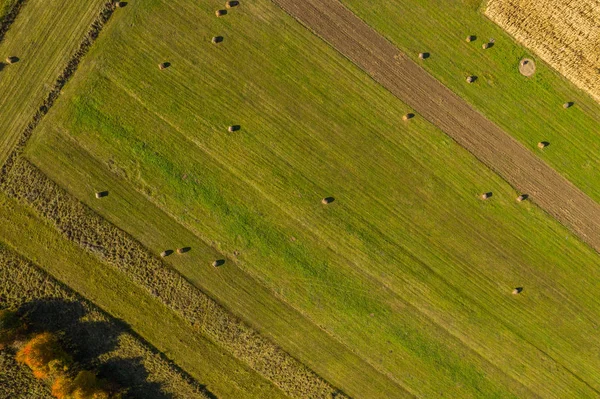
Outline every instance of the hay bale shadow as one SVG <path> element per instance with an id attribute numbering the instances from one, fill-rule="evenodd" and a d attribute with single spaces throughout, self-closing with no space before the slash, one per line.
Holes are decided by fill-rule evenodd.
<path id="1" fill-rule="evenodd" d="M 550 144 L 548 141 L 542 141 L 538 143 L 538 148 L 543 149 L 551 145 Z"/>

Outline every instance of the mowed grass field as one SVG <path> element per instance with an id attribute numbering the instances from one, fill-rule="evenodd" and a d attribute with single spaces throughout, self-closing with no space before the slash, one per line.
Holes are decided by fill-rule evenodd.
<path id="1" fill-rule="evenodd" d="M 66 240 L 48 224 L 38 218 L 30 209 L 13 201 L 2 194 L 0 198 L 0 215 L 3 221 L 3 227 L 0 233 L 0 249 L 4 260 L 5 246 L 33 261 L 50 276 L 49 280 L 30 266 L 22 266 L 19 272 L 2 267 L 6 284 L 0 285 L 2 298 L 0 305 L 12 307 L 29 306 L 33 303 L 48 302 L 47 308 L 51 310 L 53 302 L 63 301 L 67 304 L 74 300 L 73 296 L 55 283 L 52 278 L 63 283 L 112 316 L 125 322 L 128 326 L 162 353 L 165 357 L 183 369 L 200 384 L 206 385 L 210 393 L 222 397 L 276 398 L 285 396 L 274 386 L 195 331 L 146 292 L 118 274 L 113 268 L 100 262 L 93 256 L 83 252 L 78 246 Z M 135 358 L 141 366 L 130 365 L 136 370 L 121 377 L 123 386 L 132 388 L 135 397 L 164 397 L 159 394 L 180 398 L 201 397 L 186 380 L 167 368 L 168 363 L 154 358 L 138 348 L 140 344 L 128 336 L 113 337 L 110 333 L 106 338 L 107 342 L 116 338 L 124 342 L 118 351 L 108 350 L 97 360 L 86 356 L 85 360 L 106 363 L 110 373 L 110 363 L 120 358 Z M 147 373 L 147 383 L 156 386 L 153 390 L 138 381 L 140 369 Z M 63 328 L 76 327 L 73 320 L 67 325 L 61 326 L 60 322 L 55 322 Z M 97 349 L 87 350 L 93 354 Z M 62 313 L 58 307 L 57 314 Z M 135 382 L 140 385 L 132 387 Z"/>
<path id="2" fill-rule="evenodd" d="M 600 151 L 600 105 L 586 93 L 580 90 L 523 47 L 519 45 L 504 31 L 484 15 L 485 1 L 473 0 L 438 1 L 434 0 L 401 0 L 365 2 L 358 0 L 341 0 L 349 9 L 419 63 L 431 74 L 528 148 L 535 152 L 550 165 L 596 201 L 600 201 L 600 159 L 597 155 Z M 536 73 L 530 78 L 523 77 L 518 70 L 519 61 L 526 56 L 536 61 Z M 465 80 L 468 75 L 478 75 L 477 83 L 469 85 Z M 537 147 L 539 141 L 548 141 L 551 145 L 541 152 Z M 493 47 L 483 51 L 482 45 L 491 39 L 495 41 Z M 418 60 L 419 52 L 430 52 L 430 57 L 425 60 Z M 571 101 L 575 103 L 575 107 L 563 110 L 562 105 Z M 475 35 L 478 39 L 467 44 L 467 35 Z"/>
<path id="3" fill-rule="evenodd" d="M 438 130 L 418 118 L 405 124 L 400 118 L 409 109 L 268 1 L 246 1 L 220 19 L 213 15 L 222 3 L 194 4 L 187 2 L 133 1 L 115 14 L 74 78 L 32 139 L 24 155 L 54 180 L 158 254 L 164 249 L 191 245 L 188 255 L 167 259 L 173 267 L 344 392 L 357 397 L 447 396 L 452 397 L 596 397 L 600 388 L 597 327 L 599 289 L 597 255 L 530 203 L 516 203 L 517 193 Z M 334 362 L 348 350 L 370 365 L 362 378 L 348 378 L 357 363 Z M 297 333 L 311 330 L 308 321 L 332 342 L 331 349 L 323 352 L 312 336 Z M 272 310 L 280 299 L 304 316 L 288 317 Z M 216 250 L 227 256 L 226 265 L 216 270 L 209 265 L 213 258 Z M 257 281 L 271 293 L 253 299 L 254 285 L 242 279 Z M 92 194 L 107 189 L 110 196 L 97 201 Z M 495 192 L 488 202 L 477 199 L 483 191 Z M 331 195 L 336 201 L 325 207 L 319 201 Z M 218 46 L 209 42 L 216 34 L 225 38 Z M 525 288 L 521 296 L 510 295 L 517 285 Z M 159 62 L 171 62 L 171 67 L 159 72 Z M 228 125 L 240 125 L 242 129 L 228 134 Z M 247 287 L 238 294 L 233 287 Z"/>
<path id="4" fill-rule="evenodd" d="M 69 7 L 65 7 L 63 3 L 37 0 L 27 0 L 0 44 L 0 57 L 2 61 L 9 56 L 19 57 L 19 61 L 11 65 L 4 65 L 0 73 L 0 90 L 3 94 L 0 100 L 0 129 L 3 133 L 0 138 L 0 163 L 4 162 L 17 141 L 19 136 L 31 121 L 38 108 L 46 98 L 48 92 L 72 55 L 79 45 L 83 36 L 104 5 L 105 1 L 93 0 L 82 2 L 75 2 Z M 4 2 L 3 5 L 10 6 L 13 2 Z"/>

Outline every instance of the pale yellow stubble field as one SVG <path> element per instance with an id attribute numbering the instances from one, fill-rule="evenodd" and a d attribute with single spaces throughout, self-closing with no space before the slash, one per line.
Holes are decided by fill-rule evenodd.
<path id="1" fill-rule="evenodd" d="M 600 102 L 600 0 L 489 0 L 484 14 L 503 28 L 521 43 L 532 50 L 541 58 Z"/>

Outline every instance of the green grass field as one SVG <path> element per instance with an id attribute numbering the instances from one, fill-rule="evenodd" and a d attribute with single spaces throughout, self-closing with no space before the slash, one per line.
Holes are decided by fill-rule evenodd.
<path id="1" fill-rule="evenodd" d="M 62 2 L 56 1 L 27 0 L 15 21 L 11 26 L 0 45 L 1 60 L 8 56 L 16 56 L 20 61 L 12 65 L 5 65 L 1 71 L 0 88 L 3 94 L 0 100 L 0 107 L 3 117 L 0 121 L 0 129 L 3 133 L 0 139 L 0 162 L 4 163 L 9 152 L 13 147 L 21 134 L 45 99 L 50 88 L 81 41 L 82 37 L 98 14 L 104 2 L 97 0 L 72 3 L 70 7 L 65 7 Z"/>
<path id="2" fill-rule="evenodd" d="M 115 14 L 59 101 L 37 131 L 24 154 L 48 176 L 156 253 L 185 244 L 193 247 L 188 256 L 166 260 L 175 269 L 344 392 L 356 397 L 433 396 L 461 397 L 596 397 L 600 386 L 597 327 L 598 313 L 597 255 L 532 204 L 515 202 L 515 191 L 434 127 L 419 119 L 404 124 L 399 117 L 409 109 L 267 0 L 248 1 L 218 20 L 213 13 L 220 3 L 133 1 Z M 509 131 L 532 147 L 543 138 L 553 143 L 543 157 L 592 196 L 596 169 L 578 168 L 593 157 L 593 104 L 584 97 L 575 99 L 580 106 L 564 112 L 561 97 L 573 98 L 574 89 L 542 66 L 526 86 L 532 96 L 527 103 L 512 70 L 523 52 L 471 6 L 456 2 L 441 11 L 453 17 L 435 27 L 452 33 L 463 16 L 468 31 L 438 36 L 426 65 L 446 84 L 495 120 L 515 121 Z M 491 34 L 498 39 L 491 51 L 479 53 L 481 41 L 445 60 L 441 49 L 466 46 L 463 36 L 474 33 L 483 38 Z M 474 87 L 457 87 L 470 64 L 481 67 L 481 83 Z M 417 38 L 414 23 L 396 24 L 397 34 Z M 225 254 L 229 262 L 217 272 L 210 265 L 216 251 Z M 567 152 L 559 137 L 567 127 L 580 127 L 562 142 L 573 141 Z M 412 9 L 412 18 L 434 9 L 433 1 Z M 478 201 L 479 192 L 494 191 L 491 201 Z M 92 194 L 107 189 L 110 196 L 97 201 Z M 330 195 L 337 200 L 325 208 L 319 200 Z M 215 47 L 209 39 L 220 34 L 225 40 Z M 510 295 L 516 285 L 526 288 L 521 296 Z M 195 363 L 176 362 L 189 373 Z M 158 62 L 171 62 L 169 69 L 158 71 Z M 237 123 L 242 129 L 228 134 L 227 127 Z M 423 27 L 422 40 L 435 37 Z M 157 347 L 161 338 L 146 338 Z M 67 284 L 81 284 L 75 275 Z M 408 7 L 409 1 L 389 3 Z"/>
<path id="3" fill-rule="evenodd" d="M 354 13 L 417 61 L 419 52 L 430 52 L 430 58 L 418 62 L 430 73 L 528 148 L 534 151 L 550 165 L 596 201 L 600 201 L 600 159 L 597 155 L 600 151 L 600 105 L 536 57 L 536 73 L 529 79 L 518 73 L 518 64 L 521 59 L 532 54 L 514 42 L 509 35 L 483 15 L 479 7 L 485 7 L 485 1 L 473 0 L 440 1 L 432 0 L 399 0 L 368 2 L 357 0 L 342 0 Z M 472 74 L 480 77 L 476 85 L 466 85 L 465 77 Z M 550 146 L 542 152 L 535 147 L 539 141 L 550 141 Z M 495 40 L 494 47 L 484 51 L 481 46 L 492 38 Z M 566 110 L 561 107 L 567 101 L 574 101 L 576 106 Z M 477 40 L 468 44 L 465 39 L 469 35 L 477 35 Z"/>

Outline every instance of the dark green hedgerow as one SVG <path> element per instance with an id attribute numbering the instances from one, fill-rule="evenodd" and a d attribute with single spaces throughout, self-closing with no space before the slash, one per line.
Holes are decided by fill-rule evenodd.
<path id="1" fill-rule="evenodd" d="M 115 267 L 158 299 L 235 356 L 248 364 L 259 373 L 270 380 L 290 396 L 301 398 L 325 398 L 346 396 L 311 370 L 237 318 L 156 257 L 126 233 L 105 220 L 61 188 L 25 159 L 18 157 L 4 180 L 3 189 L 10 196 L 30 205 L 42 216 L 52 221 L 66 237 Z"/>

